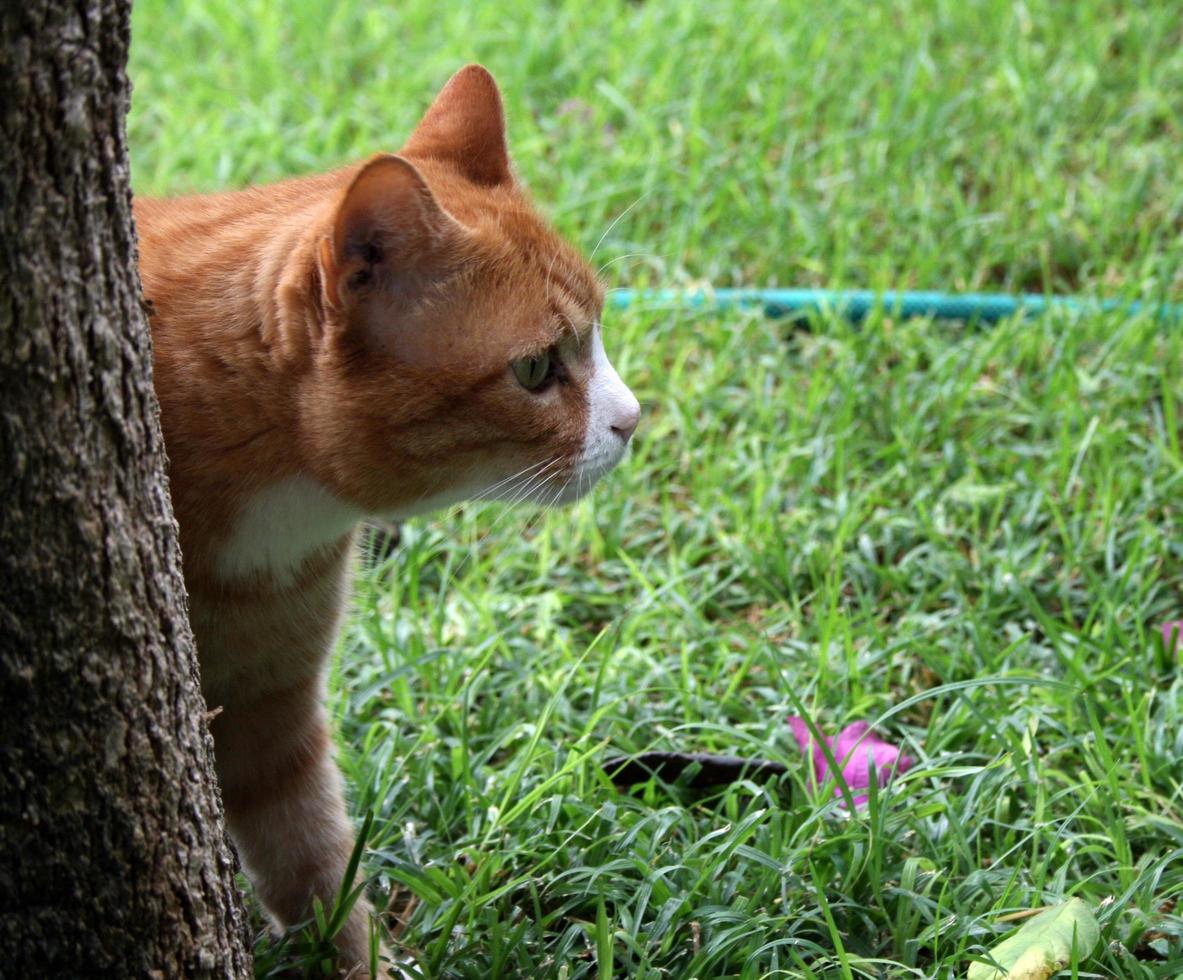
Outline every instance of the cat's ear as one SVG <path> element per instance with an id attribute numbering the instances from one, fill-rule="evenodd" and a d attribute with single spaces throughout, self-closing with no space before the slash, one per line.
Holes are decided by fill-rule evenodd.
<path id="1" fill-rule="evenodd" d="M 454 165 L 464 177 L 475 183 L 490 186 L 511 183 L 513 179 L 506 139 L 504 111 L 500 91 L 492 75 L 482 65 L 470 64 L 453 75 L 433 102 L 401 151 L 411 155 L 445 160 Z"/>
<path id="2" fill-rule="evenodd" d="M 332 309 L 345 310 L 381 292 L 382 298 L 409 301 L 443 275 L 465 229 L 439 205 L 422 176 L 409 161 L 387 153 L 370 159 L 358 172 L 342 196 L 333 221 L 331 235 L 320 239 L 318 257 L 325 300 Z"/>

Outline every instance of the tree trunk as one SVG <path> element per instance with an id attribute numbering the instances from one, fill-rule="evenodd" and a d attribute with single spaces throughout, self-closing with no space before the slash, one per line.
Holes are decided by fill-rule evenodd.
<path id="1" fill-rule="evenodd" d="M 233 857 L 226 844 L 185 599 L 151 374 L 151 339 L 140 302 L 124 128 L 129 92 L 126 71 L 130 0 L 3 0 L 0 11 L 0 449 L 0 976 L 246 977 L 251 970 Z"/>

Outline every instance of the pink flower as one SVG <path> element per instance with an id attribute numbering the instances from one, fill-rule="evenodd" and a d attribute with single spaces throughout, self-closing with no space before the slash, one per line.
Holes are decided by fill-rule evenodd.
<path id="1" fill-rule="evenodd" d="M 1161 625 L 1161 629 L 1164 645 L 1168 652 L 1183 646 L 1183 620 L 1167 621 Z"/>
<path id="2" fill-rule="evenodd" d="M 884 786 L 894 774 L 907 772 L 916 762 L 899 749 L 871 732 L 868 722 L 858 721 L 847 726 L 836 736 L 824 736 L 824 740 L 841 768 L 842 778 L 853 793 L 870 785 L 870 767 L 874 764 L 878 786 Z M 814 740 L 807 724 L 803 718 L 794 715 L 787 720 L 802 751 L 811 751 L 816 777 L 820 784 L 830 775 L 830 767 L 823 750 Z M 855 805 L 860 805 L 868 799 L 867 793 L 854 796 Z M 841 795 L 841 787 L 835 786 L 835 795 Z"/>

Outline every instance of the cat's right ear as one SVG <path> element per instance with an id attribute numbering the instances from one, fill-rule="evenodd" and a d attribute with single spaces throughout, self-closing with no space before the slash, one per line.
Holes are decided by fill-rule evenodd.
<path id="1" fill-rule="evenodd" d="M 355 176 L 339 201 L 330 234 L 319 240 L 318 256 L 324 300 L 330 309 L 345 314 L 375 297 L 404 306 L 445 273 L 462 237 L 463 227 L 440 207 L 423 177 L 413 165 L 399 156 L 384 154 L 370 159 Z"/>

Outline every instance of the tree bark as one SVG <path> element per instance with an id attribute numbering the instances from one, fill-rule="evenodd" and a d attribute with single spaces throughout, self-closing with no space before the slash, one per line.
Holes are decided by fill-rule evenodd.
<path id="1" fill-rule="evenodd" d="M 180 567 L 152 378 L 150 334 L 140 300 L 124 127 L 128 99 L 129 0 L 6 0 L 0 7 L 0 555 L 0 977 L 247 977 L 251 970 L 234 860 L 226 843 Z"/>

